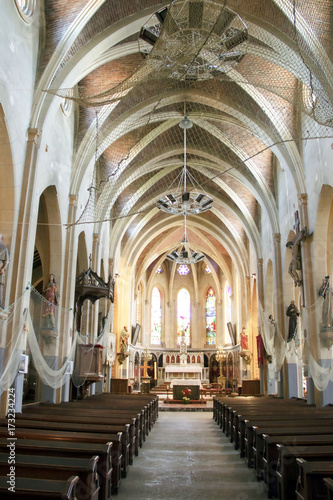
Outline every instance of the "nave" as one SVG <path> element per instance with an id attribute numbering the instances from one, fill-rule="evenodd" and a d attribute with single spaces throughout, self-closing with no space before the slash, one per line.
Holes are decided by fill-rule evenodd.
<path id="1" fill-rule="evenodd" d="M 263 483 L 258 483 L 252 469 L 248 469 L 245 463 L 239 457 L 239 453 L 225 436 L 212 417 L 212 412 L 196 412 L 176 411 L 174 412 L 159 412 L 159 417 L 153 428 L 145 445 L 140 452 L 139 460 L 135 461 L 129 472 L 129 481 L 124 481 L 117 497 L 120 500 L 142 499 L 149 500 L 175 500 L 180 499 L 203 500 L 255 500 L 268 499 Z"/>

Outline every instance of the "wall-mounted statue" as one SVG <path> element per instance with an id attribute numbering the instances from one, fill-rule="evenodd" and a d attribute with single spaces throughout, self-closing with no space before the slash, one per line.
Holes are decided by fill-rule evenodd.
<path id="1" fill-rule="evenodd" d="M 332 296 L 332 290 L 330 287 L 330 277 L 326 275 L 323 281 L 318 293 L 321 298 L 323 298 L 322 321 L 321 325 L 323 329 L 328 329 L 332 328 L 333 324 Z"/>
<path id="2" fill-rule="evenodd" d="M 47 300 L 47 302 L 43 301 L 42 312 L 42 329 L 55 329 L 56 325 L 55 318 L 55 306 L 58 306 L 59 297 L 59 293 L 58 286 L 55 280 L 55 276 L 52 274 L 50 274 L 48 283 L 42 293 L 43 297 Z"/>
<path id="3" fill-rule="evenodd" d="M 289 318 L 289 326 L 287 342 L 289 342 L 294 338 L 295 338 L 297 331 L 297 319 L 300 313 L 299 312 L 295 304 L 294 300 L 293 299 L 287 309 L 286 314 Z"/>

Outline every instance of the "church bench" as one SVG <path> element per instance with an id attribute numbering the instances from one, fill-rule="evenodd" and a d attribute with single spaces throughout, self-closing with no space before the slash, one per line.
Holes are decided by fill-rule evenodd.
<path id="1" fill-rule="evenodd" d="M 138 455 L 137 446 L 137 437 L 139 440 L 139 423 L 135 417 L 121 418 L 98 417 L 90 412 L 72 412 L 68 409 L 65 413 L 48 410 L 48 412 L 16 414 L 16 422 L 30 422 L 41 422 L 44 429 L 47 427 L 47 422 L 53 423 L 58 422 L 69 424 L 69 428 L 83 430 L 102 432 L 110 432 L 112 433 L 123 432 L 123 444 L 128 450 L 128 462 L 131 466 L 133 463 L 134 454 Z M 0 418 L 0 424 L 2 423 Z"/>
<path id="2" fill-rule="evenodd" d="M 252 438 L 252 447 L 251 442 L 247 443 L 247 460 L 248 466 L 252 466 L 252 461 L 257 474 L 258 479 L 263 479 L 263 469 L 264 441 L 263 435 L 277 436 L 282 435 L 298 436 L 305 435 L 312 435 L 312 436 L 324 434 L 333 436 L 333 430 L 332 423 L 325 424 L 312 422 L 311 424 L 306 421 L 297 421 L 297 424 L 293 423 L 285 426 L 277 426 L 273 425 L 260 427 L 256 426 L 251 427 L 253 431 Z"/>
<path id="3" fill-rule="evenodd" d="M 329 461 L 333 460 L 333 444 L 329 445 L 321 445 L 287 446 L 280 443 L 276 445 L 278 460 L 271 460 L 267 468 L 268 472 L 267 481 L 271 486 L 272 491 L 276 492 L 279 500 L 296 500 L 296 484 L 298 476 L 298 465 L 295 458 L 303 458 L 309 461 Z"/>
<path id="4" fill-rule="evenodd" d="M 333 500 L 333 479 L 329 478 L 324 478 L 324 482 L 327 489 L 327 493 L 328 495 L 327 499 L 329 500 Z"/>
<path id="5" fill-rule="evenodd" d="M 141 408 L 125 409 L 116 408 L 116 409 L 109 405 L 101 402 L 95 402 L 84 400 L 85 401 L 62 403 L 56 405 L 48 403 L 49 404 L 41 404 L 38 407 L 38 411 L 42 413 L 48 412 L 48 411 L 60 413 L 66 413 L 75 411 L 82 413 L 83 408 L 85 412 L 92 411 L 96 412 L 96 418 L 98 419 L 100 415 L 104 414 L 114 419 L 122 419 L 127 417 L 132 418 L 134 417 L 139 419 L 137 426 L 140 431 L 140 436 L 137 436 L 141 447 L 142 443 L 149 431 L 149 424 L 148 413 L 145 407 Z M 23 414 L 32 413 L 34 412 L 33 408 L 31 406 L 23 409 Z"/>
<path id="6" fill-rule="evenodd" d="M 105 444 L 66 442 L 28 439 L 16 439 L 15 444 L 15 452 L 28 455 L 36 455 L 41 457 L 48 456 L 58 457 L 83 458 L 89 459 L 95 455 L 100 456 L 97 465 L 97 472 L 101 481 L 100 484 L 100 500 L 107 500 L 111 497 L 112 479 L 112 449 L 113 443 L 109 442 Z M 8 453 L 8 438 L 0 438 L 0 453 Z"/>
<path id="7" fill-rule="evenodd" d="M 299 472 L 296 489 L 296 498 L 300 500 L 327 500 L 327 489 L 323 478 L 333 478 L 333 461 L 329 461 L 315 462 L 307 461 L 302 458 L 297 458 L 296 460 L 299 467 Z"/>
<path id="8" fill-rule="evenodd" d="M 333 434 L 306 434 L 300 435 L 293 433 L 295 434 L 279 435 L 263 435 L 264 445 L 263 461 L 264 475 L 264 479 L 267 486 L 269 496 L 270 495 L 276 494 L 279 488 L 278 483 L 279 477 L 277 476 L 276 469 L 278 462 L 278 457 L 279 453 L 277 445 L 283 445 L 289 447 L 302 447 L 304 450 L 314 446 L 333 446 Z M 284 483 L 287 479 L 285 474 L 280 473 L 282 483 L 281 484 L 281 493 L 284 489 Z"/>
<path id="9" fill-rule="evenodd" d="M 246 413 L 246 415 L 236 412 L 234 416 L 233 425 L 229 441 L 234 442 L 235 449 L 238 449 L 240 442 L 244 439 L 246 423 L 251 422 L 255 424 L 260 421 L 275 422 L 278 420 L 281 422 L 294 419 L 311 420 L 316 419 L 320 420 L 333 419 L 333 413 L 331 409 L 327 412 L 317 411 L 313 409 L 310 410 L 306 409 L 290 409 L 288 412 L 284 411 L 280 412 L 277 410 L 273 411 L 263 410 L 260 414 L 256 411 Z"/>
<path id="10" fill-rule="evenodd" d="M 97 469 L 98 456 L 94 456 L 88 459 L 80 458 L 63 457 L 35 456 L 15 453 L 15 478 L 32 478 L 46 480 L 61 480 L 65 481 L 70 477 L 78 475 L 79 479 L 76 485 L 76 494 L 77 500 L 98 500 L 100 490 Z M 8 464 L 8 453 L 0 453 L 0 476 L 5 476 L 9 469 Z"/>
<path id="11" fill-rule="evenodd" d="M 128 424 L 114 426 L 108 425 L 92 424 L 86 423 L 79 425 L 75 423 L 70 423 L 58 421 L 30 420 L 22 418 L 17 418 L 15 422 L 15 434 L 19 428 L 30 429 L 52 430 L 63 431 L 68 431 L 76 433 L 78 431 L 83 434 L 90 433 L 91 435 L 96 434 L 96 436 L 103 435 L 105 442 L 112 441 L 114 436 L 120 433 L 122 447 L 121 454 L 122 454 L 121 469 L 122 477 L 126 477 L 128 472 L 129 462 L 129 457 L 130 439 L 129 435 L 130 425 Z M 0 418 L 0 428 L 8 426 L 6 418 Z"/>
<path id="12" fill-rule="evenodd" d="M 329 427 L 333 424 L 333 419 L 331 415 L 315 415 L 317 414 L 310 415 L 307 413 L 292 413 L 280 415 L 278 412 L 273 416 L 265 416 L 254 418 L 249 420 L 245 419 L 240 423 L 240 428 L 238 434 L 238 438 L 235 444 L 239 444 L 240 453 L 241 457 L 252 458 L 252 448 L 254 445 L 254 434 L 259 432 L 256 428 L 260 428 L 264 426 L 273 428 L 292 427 L 295 431 L 301 427 L 310 427 L 312 424 L 317 425 L 319 424 L 323 427 Z M 297 421 L 297 428 L 293 427 Z"/>
<path id="13" fill-rule="evenodd" d="M 111 441 L 113 445 L 112 448 L 112 488 L 113 492 L 117 492 L 121 483 L 122 459 L 122 433 L 118 433 L 114 435 L 108 435 L 96 433 L 63 431 L 51 429 L 46 430 L 35 428 L 23 428 L 17 427 L 15 430 L 15 436 L 17 439 L 34 440 L 43 440 L 59 442 L 66 444 L 74 442 L 83 444 L 83 448 L 87 443 L 100 444 L 106 445 L 105 444 Z M 0 438 L 8 438 L 8 429 L 0 426 Z"/>
<path id="14" fill-rule="evenodd" d="M 56 480 L 45 480 L 30 478 L 23 478 L 15 477 L 15 492 L 11 495 L 14 500 L 27 500 L 27 498 L 31 498 L 45 500 L 77 500 L 76 491 L 76 486 L 79 479 L 78 476 L 71 476 L 66 481 Z M 9 497 L 8 484 L 8 475 L 0 476 L 0 497 L 5 499 Z"/>

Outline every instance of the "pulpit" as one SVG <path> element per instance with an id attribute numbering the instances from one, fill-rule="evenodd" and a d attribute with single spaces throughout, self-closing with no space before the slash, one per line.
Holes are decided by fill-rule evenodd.
<path id="1" fill-rule="evenodd" d="M 102 355 L 103 351 L 103 346 L 99 345 L 87 344 L 78 344 L 77 349 L 75 361 L 75 367 L 74 374 L 75 378 L 81 379 L 82 381 L 91 382 L 96 382 L 101 380 L 104 378 L 102 373 L 103 363 Z"/>

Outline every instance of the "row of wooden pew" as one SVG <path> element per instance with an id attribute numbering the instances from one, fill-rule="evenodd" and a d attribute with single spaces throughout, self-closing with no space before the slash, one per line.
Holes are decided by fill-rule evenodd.
<path id="1" fill-rule="evenodd" d="M 158 396 L 148 394 L 114 394 L 106 393 L 92 396 L 83 400 L 57 404 L 43 403 L 34 404 L 24 407 L 23 412 L 15 415 L 15 425 L 6 418 L 0 419 L 0 497 L 7 498 L 10 493 L 10 460 L 13 459 L 12 479 L 15 486 L 15 500 L 22 498 L 53 498 L 73 500 L 106 500 L 118 492 L 122 479 L 127 477 L 129 468 L 158 416 Z"/>
<path id="2" fill-rule="evenodd" d="M 268 498 L 277 497 L 281 500 L 320 500 L 333 499 L 333 407 L 318 408 L 301 399 L 285 399 L 273 397 L 215 397 L 212 416 L 240 453 L 240 457 L 245 458 L 248 467 L 253 467 L 258 481 L 262 480 L 266 483 Z"/>

